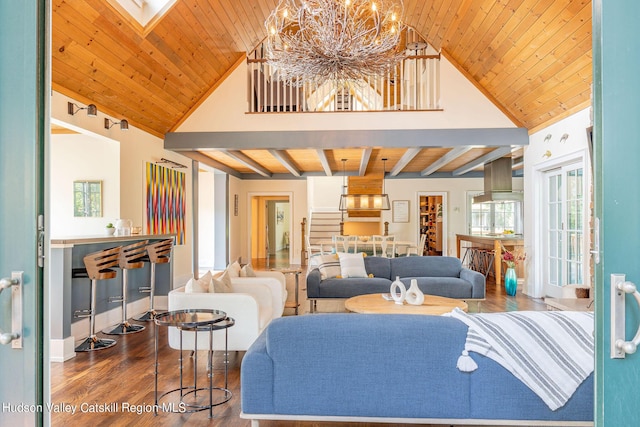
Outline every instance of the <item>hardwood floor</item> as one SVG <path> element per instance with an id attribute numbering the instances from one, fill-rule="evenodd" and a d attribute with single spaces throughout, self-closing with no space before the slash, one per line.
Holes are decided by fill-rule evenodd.
<path id="1" fill-rule="evenodd" d="M 206 411 L 189 414 L 177 414 L 161 412 L 155 417 L 152 408 L 154 401 L 154 325 L 147 322 L 145 331 L 116 338 L 118 342 L 113 348 L 91 353 L 78 353 L 76 357 L 66 362 L 51 364 L 51 396 L 53 405 L 70 405 L 77 408 L 74 415 L 70 411 L 52 412 L 51 417 L 53 426 L 167 426 L 198 425 L 233 427 L 249 427 L 251 422 L 240 418 L 240 368 L 243 352 L 232 352 L 229 356 L 229 389 L 234 393 L 230 401 L 214 408 L 214 419 L 208 419 Z M 528 298 L 520 293 L 514 297 L 507 296 L 502 288 L 489 281 L 487 288 L 487 297 L 480 307 L 481 312 L 492 312 L 522 310 L 546 310 L 546 305 L 540 300 Z M 159 389 L 165 391 L 178 387 L 178 351 L 167 347 L 167 328 L 159 328 Z M 271 427 L 352 426 L 392 426 L 383 424 L 263 421 L 260 426 Z M 223 353 L 217 351 L 214 355 L 214 386 L 223 386 L 224 364 Z M 184 375 L 187 385 L 192 379 L 193 359 L 186 350 L 184 354 Z M 344 303 L 332 301 L 318 304 L 319 311 L 344 311 Z M 300 278 L 301 314 L 308 312 L 303 274 Z M 206 352 L 200 352 L 198 362 L 201 383 L 206 371 Z M 288 276 L 289 297 L 293 296 L 293 276 Z M 254 260 L 254 268 L 262 268 L 260 261 Z M 292 315 L 293 311 L 287 308 L 284 315 Z M 287 267 L 278 262 L 278 267 Z"/>

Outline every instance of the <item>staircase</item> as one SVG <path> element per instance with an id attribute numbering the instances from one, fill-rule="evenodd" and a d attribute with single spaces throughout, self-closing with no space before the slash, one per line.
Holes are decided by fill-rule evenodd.
<path id="1" fill-rule="evenodd" d="M 340 224 L 342 216 L 341 211 L 311 211 L 309 217 L 308 235 L 309 235 L 310 244 L 314 244 L 321 240 L 331 240 L 333 235 L 340 235 Z"/>

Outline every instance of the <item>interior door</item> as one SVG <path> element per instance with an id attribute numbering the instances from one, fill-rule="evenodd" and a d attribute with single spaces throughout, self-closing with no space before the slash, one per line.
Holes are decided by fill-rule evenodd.
<path id="1" fill-rule="evenodd" d="M 584 231 L 585 227 L 584 214 L 584 169 L 581 161 L 563 166 L 545 173 L 545 213 L 544 218 L 546 233 L 544 241 L 545 294 L 554 297 L 563 297 L 561 287 L 570 284 L 583 284 L 585 275 L 584 244 Z"/>
<path id="2" fill-rule="evenodd" d="M 640 384 L 640 353 L 628 355 L 623 359 L 610 359 L 611 316 L 610 299 L 610 274 L 623 272 L 628 280 L 640 286 L 640 183 L 640 148 L 638 128 L 638 116 L 640 112 L 640 81 L 638 74 L 640 51 L 640 29 L 637 19 L 640 14 L 640 3 L 635 0 L 622 0 L 614 1 L 594 0 L 593 5 L 593 40 L 594 150 L 596 215 L 600 218 L 600 261 L 596 266 L 596 393 L 595 426 L 640 426 L 640 410 L 637 403 Z M 640 311 L 632 298 L 626 297 L 626 339 L 630 341 L 638 326 Z"/>
<path id="3" fill-rule="evenodd" d="M 18 332 L 22 339 L 21 348 L 16 348 L 10 343 L 0 346 L 0 361 L 2 368 L 0 387 L 0 426 L 42 425 L 43 411 L 38 410 L 43 403 L 43 269 L 38 266 L 38 217 L 43 214 L 43 154 L 45 126 L 45 96 L 49 85 L 45 77 L 45 24 L 48 19 L 44 0 L 15 2 L 2 0 L 0 6 L 0 278 L 12 278 L 12 272 L 22 272 L 22 303 L 12 303 L 15 286 L 11 285 L 0 293 L 0 329 L 5 333 Z M 12 313 L 16 308 L 22 311 L 22 329 L 14 330 Z"/>

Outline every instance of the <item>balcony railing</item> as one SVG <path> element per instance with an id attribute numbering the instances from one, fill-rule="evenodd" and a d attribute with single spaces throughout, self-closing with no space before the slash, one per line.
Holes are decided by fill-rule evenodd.
<path id="1" fill-rule="evenodd" d="M 365 79 L 355 82 L 339 83 L 328 81 L 322 84 L 305 84 L 300 87 L 289 86 L 279 78 L 276 70 L 270 66 L 262 55 L 264 51 L 262 44 L 248 55 L 248 111 L 254 113 L 287 112 L 390 111 L 404 110 L 413 111 L 440 110 L 440 55 L 418 38 L 415 32 L 409 30 L 406 39 L 414 41 L 406 43 L 406 56 L 395 68 L 385 75 Z"/>

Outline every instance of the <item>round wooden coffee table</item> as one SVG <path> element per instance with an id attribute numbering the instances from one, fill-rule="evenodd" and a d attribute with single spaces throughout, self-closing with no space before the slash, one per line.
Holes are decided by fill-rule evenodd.
<path id="1" fill-rule="evenodd" d="M 456 307 L 461 309 L 466 312 L 469 309 L 467 303 L 461 300 L 425 294 L 424 303 L 421 305 L 411 305 L 405 302 L 401 305 L 397 304 L 393 301 L 389 301 L 384 299 L 381 294 L 366 294 L 353 297 L 346 300 L 345 307 L 349 311 L 357 313 L 376 314 L 412 314 L 439 315 L 450 312 Z"/>

